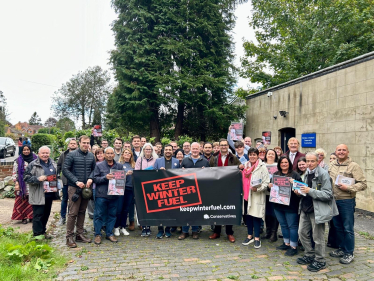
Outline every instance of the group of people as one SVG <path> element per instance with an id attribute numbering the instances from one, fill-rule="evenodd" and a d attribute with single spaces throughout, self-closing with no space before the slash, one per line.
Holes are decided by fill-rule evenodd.
<path id="1" fill-rule="evenodd" d="M 305 250 L 304 256 L 297 259 L 297 263 L 307 265 L 309 270 L 316 272 L 326 267 L 325 254 L 325 223 L 329 224 L 329 245 L 336 248 L 329 256 L 340 258 L 340 263 L 349 264 L 354 258 L 354 214 L 356 193 L 366 189 L 366 180 L 361 168 L 349 156 L 348 146 L 342 144 L 338 145 L 335 152 L 330 155 L 330 161 L 325 161 L 327 154 L 322 148 L 304 154 L 299 151 L 299 142 L 295 137 L 288 140 L 288 151 L 284 153 L 280 147 L 269 149 L 260 141 L 253 148 L 251 138 L 247 137 L 242 141 L 232 142 L 229 133 L 227 138 L 214 143 L 206 142 L 185 142 L 181 148 L 173 141 L 163 147 L 161 143 L 151 144 L 144 137 L 134 136 L 131 143 L 116 137 L 111 148 L 107 140 L 102 140 L 100 146 L 93 143 L 93 137 L 81 136 L 78 143 L 74 138 L 69 141 L 68 150 L 62 153 L 56 164 L 50 157 L 49 148 L 44 146 L 39 149 L 38 156 L 34 155 L 29 145 L 23 145 L 19 158 L 15 162 L 13 176 L 16 183 L 17 196 L 12 219 L 17 219 L 27 223 L 27 219 L 32 219 L 34 235 L 45 235 L 47 239 L 46 227 L 53 200 L 59 197 L 53 192 L 44 193 L 43 184 L 49 175 L 60 176 L 63 184 L 62 193 L 60 225 L 66 224 L 66 243 L 69 248 L 77 247 L 77 242 L 90 243 L 91 239 L 85 236 L 84 231 L 85 212 L 88 206 L 92 213 L 94 228 L 94 244 L 102 244 L 103 231 L 107 240 L 117 242 L 117 236 L 128 234 L 135 229 L 135 203 L 132 176 L 134 170 L 150 170 L 236 166 L 242 171 L 243 193 L 243 218 L 247 228 L 247 236 L 241 244 L 246 245 L 253 244 L 256 249 L 261 247 L 261 239 L 267 239 L 271 242 L 277 241 L 278 228 L 280 224 L 284 242 L 275 248 L 285 251 L 285 255 L 292 256 L 298 254 L 298 244 L 301 243 Z M 297 181 L 305 183 L 299 190 L 292 190 L 288 205 L 269 202 L 270 193 L 275 186 L 272 181 L 273 176 L 281 176 L 289 178 L 290 182 Z M 112 170 L 124 170 L 126 175 L 124 196 L 108 195 L 108 184 L 114 177 Z M 175 226 L 159 226 L 156 238 L 171 237 L 176 228 Z M 233 225 L 226 225 L 225 229 L 228 240 L 235 243 Z M 220 239 L 222 226 L 215 225 L 210 239 Z M 354 183 L 350 185 L 337 182 L 338 175 L 354 179 Z M 183 226 L 178 239 L 183 240 L 189 236 L 189 226 Z M 192 226 L 192 239 L 198 239 L 201 226 Z M 141 236 L 150 236 L 151 232 L 150 226 L 141 226 Z M 264 235 L 259 237 L 265 221 L 266 229 Z M 87 190 L 93 190 L 93 200 L 89 194 Z M 260 183 L 252 186 L 254 178 Z"/>

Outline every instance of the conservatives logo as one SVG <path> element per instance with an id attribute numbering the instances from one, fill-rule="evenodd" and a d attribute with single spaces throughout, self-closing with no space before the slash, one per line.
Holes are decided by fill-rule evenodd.
<path id="1" fill-rule="evenodd" d="M 204 219 L 209 219 L 210 218 L 208 214 L 205 214 L 204 217 Z"/>

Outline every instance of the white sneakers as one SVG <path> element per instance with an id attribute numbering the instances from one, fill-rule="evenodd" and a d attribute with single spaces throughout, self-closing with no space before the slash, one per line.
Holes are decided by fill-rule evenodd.
<path id="1" fill-rule="evenodd" d="M 129 235 L 129 232 L 124 228 L 114 228 L 113 230 L 114 236 L 118 236 L 117 237 L 121 235 L 119 234 L 124 234 L 122 235 L 127 236 Z"/>

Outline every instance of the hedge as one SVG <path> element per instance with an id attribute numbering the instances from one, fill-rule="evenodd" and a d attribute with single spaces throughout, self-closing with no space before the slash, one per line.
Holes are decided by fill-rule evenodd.
<path id="1" fill-rule="evenodd" d="M 35 134 L 31 137 L 32 149 L 36 154 L 41 146 L 48 145 L 52 145 L 54 141 L 54 136 L 49 134 L 46 134 L 39 133 Z"/>

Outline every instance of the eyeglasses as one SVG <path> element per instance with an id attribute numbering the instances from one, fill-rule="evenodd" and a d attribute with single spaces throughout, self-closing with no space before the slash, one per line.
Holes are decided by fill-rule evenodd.
<path id="1" fill-rule="evenodd" d="M 226 144 L 224 144 L 219 146 L 224 147 L 229 146 Z"/>
<path id="2" fill-rule="evenodd" d="M 143 149 L 146 151 L 152 151 L 152 149 Z"/>
<path id="3" fill-rule="evenodd" d="M 266 151 L 259 151 L 259 153 L 266 153 Z"/>

